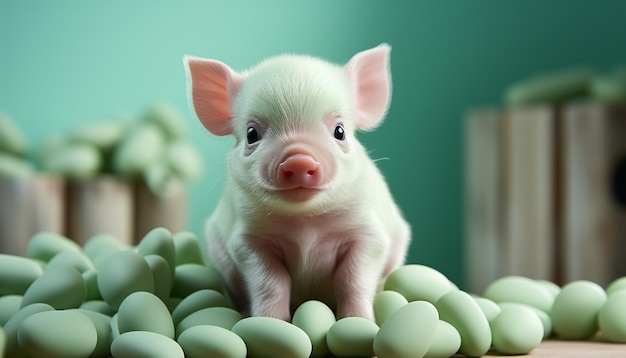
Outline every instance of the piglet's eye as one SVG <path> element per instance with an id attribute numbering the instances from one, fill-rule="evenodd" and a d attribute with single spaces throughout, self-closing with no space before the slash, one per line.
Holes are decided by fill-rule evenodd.
<path id="1" fill-rule="evenodd" d="M 338 140 L 343 141 L 345 138 L 345 132 L 344 128 L 342 124 L 339 124 L 335 127 L 334 132 L 334 137 Z"/>
<path id="2" fill-rule="evenodd" d="M 252 144 L 258 142 L 261 138 L 260 134 L 257 129 L 251 126 L 247 128 L 247 140 L 248 144 Z"/>

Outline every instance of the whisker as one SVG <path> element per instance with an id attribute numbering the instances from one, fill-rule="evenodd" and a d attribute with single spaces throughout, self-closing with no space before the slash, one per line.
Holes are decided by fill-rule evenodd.
<path id="1" fill-rule="evenodd" d="M 376 162 L 384 160 L 390 160 L 390 158 L 388 157 L 381 157 L 383 158 L 372 159 L 373 162 Z"/>

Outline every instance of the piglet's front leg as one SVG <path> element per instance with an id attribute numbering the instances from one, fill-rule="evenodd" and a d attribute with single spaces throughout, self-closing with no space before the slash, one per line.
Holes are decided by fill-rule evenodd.
<path id="1" fill-rule="evenodd" d="M 290 309 L 290 301 L 291 279 L 287 270 L 280 258 L 269 253 L 263 252 L 257 252 L 251 257 L 247 259 L 242 271 L 247 288 L 249 298 L 251 315 L 254 316 L 263 316 L 276 318 L 287 321 L 291 320 Z"/>
<path id="2" fill-rule="evenodd" d="M 337 267 L 334 280 L 337 305 L 337 318 L 357 316 L 374 320 L 373 309 L 373 300 L 381 277 L 383 261 L 379 254 L 383 248 L 368 241 L 356 241 L 343 246 L 338 258 Z"/>

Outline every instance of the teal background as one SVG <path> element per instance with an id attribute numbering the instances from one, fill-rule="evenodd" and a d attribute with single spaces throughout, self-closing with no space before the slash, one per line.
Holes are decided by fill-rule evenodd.
<path id="1" fill-rule="evenodd" d="M 137 114 L 156 100 L 165 100 L 177 106 L 189 121 L 190 137 L 202 151 L 206 164 L 202 179 L 191 186 L 189 229 L 201 236 L 203 222 L 215 206 L 224 181 L 224 155 L 232 144 L 231 139 L 210 136 L 188 110 L 182 57 L 186 54 L 218 59 L 238 70 L 249 68 L 262 59 L 283 52 L 314 54 L 337 63 L 344 63 L 355 53 L 387 41 L 392 47 L 393 101 L 385 123 L 375 132 L 359 136 L 374 158 L 389 158 L 377 162 L 387 178 L 392 191 L 413 227 L 413 240 L 408 261 L 433 266 L 463 287 L 463 116 L 470 107 L 501 103 L 502 90 L 511 82 L 540 71 L 547 71 L 579 64 L 593 65 L 603 70 L 626 61 L 626 1 L 330 1 L 129 1 L 0 1 L 0 108 L 17 120 L 35 149 L 47 134 L 64 131 L 79 122 L 104 120 L 120 114 Z"/>

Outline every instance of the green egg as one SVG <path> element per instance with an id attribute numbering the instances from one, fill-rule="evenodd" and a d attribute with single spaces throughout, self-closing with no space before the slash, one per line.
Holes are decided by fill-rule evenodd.
<path id="1" fill-rule="evenodd" d="M 143 256 L 154 255 L 158 255 L 164 258 L 170 267 L 172 277 L 173 277 L 176 264 L 176 255 L 173 237 L 169 230 L 162 227 L 157 227 L 148 232 L 141 240 L 136 250 Z"/>
<path id="2" fill-rule="evenodd" d="M 149 331 L 161 334 L 170 338 L 174 338 L 174 326 L 169 312 L 165 304 L 158 297 L 151 293 L 147 292 L 134 292 L 125 298 L 120 304 L 117 315 L 117 323 L 120 334 L 132 331 Z"/>
<path id="3" fill-rule="evenodd" d="M 86 287 L 87 293 L 85 299 L 86 301 L 93 300 L 101 300 L 102 298 L 97 283 L 98 271 L 94 269 L 93 270 L 89 270 L 82 273 L 82 277 Z"/>
<path id="4" fill-rule="evenodd" d="M 491 322 L 501 311 L 500 307 L 496 303 L 489 299 L 482 297 L 473 297 L 483 312 L 488 321 Z"/>
<path id="5" fill-rule="evenodd" d="M 191 327 L 201 325 L 209 325 L 218 326 L 226 329 L 230 329 L 243 318 L 239 312 L 229 308 L 223 307 L 211 307 L 209 308 L 204 308 L 190 314 L 186 317 L 182 319 L 176 327 L 176 337 L 180 336 L 184 331 Z"/>
<path id="6" fill-rule="evenodd" d="M 101 169 L 103 165 L 103 159 L 99 150 L 95 147 L 91 145 L 80 143 L 69 143 L 66 145 L 58 148 L 49 154 L 43 164 L 45 169 L 50 172 L 63 175 L 73 179 L 85 179 L 94 177 Z"/>
<path id="7" fill-rule="evenodd" d="M 5 352 L 6 357 L 17 358 L 27 358 L 28 356 L 26 352 L 21 349 L 18 343 L 18 330 L 24 320 L 31 315 L 36 313 L 50 311 L 54 311 L 54 308 L 47 304 L 41 303 L 37 303 L 25 307 L 21 309 L 8 320 L 3 327 L 7 340 Z"/>
<path id="8" fill-rule="evenodd" d="M 419 300 L 424 300 L 434 304 L 441 296 L 454 289 L 448 279 L 440 272 L 430 267 L 416 264 L 411 264 L 400 267 L 391 273 L 387 278 L 384 285 L 384 290 L 389 290 L 401 293 L 409 302 Z"/>
<path id="9" fill-rule="evenodd" d="M 439 320 L 433 339 L 432 343 L 428 349 L 427 353 L 424 356 L 424 358 L 446 358 L 454 356 L 459 350 L 461 343 L 461 338 L 459 333 L 452 325 L 445 321 Z"/>
<path id="10" fill-rule="evenodd" d="M 117 313 L 112 316 L 111 317 L 110 323 L 111 333 L 111 341 L 115 340 L 116 338 L 120 336 L 120 333 L 118 325 L 118 317 Z"/>
<path id="11" fill-rule="evenodd" d="M 435 305 L 439 312 L 440 318 L 454 326 L 461 336 L 461 342 L 460 353 L 470 357 L 478 357 L 484 355 L 490 348 L 492 338 L 489 323 L 477 302 L 467 292 L 458 291 L 451 291 L 440 298 Z"/>
<path id="12" fill-rule="evenodd" d="M 185 120 L 181 113 L 173 106 L 167 103 L 157 103 L 148 108 L 142 118 L 145 122 L 154 124 L 161 129 L 168 139 L 175 139 L 183 137 L 186 132 Z"/>
<path id="13" fill-rule="evenodd" d="M 381 291 L 375 296 L 373 305 L 374 309 L 375 320 L 377 325 L 381 326 L 388 317 L 392 314 L 398 309 L 408 303 L 407 299 L 401 294 L 395 291 Z"/>
<path id="14" fill-rule="evenodd" d="M 86 287 L 81 275 L 78 271 L 71 267 L 62 266 L 58 266 L 46 270 L 42 276 L 35 280 L 25 292 L 22 302 L 22 307 L 35 303 L 46 303 L 57 309 L 77 308 L 84 302 L 86 295 Z"/>
<path id="15" fill-rule="evenodd" d="M 183 349 L 186 358 L 246 358 L 247 354 L 247 349 L 245 343 L 239 336 L 232 332 L 221 327 L 208 325 L 192 326 L 181 334 L 177 341 Z"/>
<path id="16" fill-rule="evenodd" d="M 626 289 L 626 275 L 625 277 L 621 277 L 613 281 L 607 286 L 606 290 L 606 294 L 609 296 L 613 295 L 612 294 L 624 289 Z"/>
<path id="17" fill-rule="evenodd" d="M 67 266 L 71 267 L 75 269 L 82 274 L 87 271 L 95 269 L 92 263 L 88 257 L 80 251 L 65 251 L 59 253 L 53 257 L 51 259 L 46 266 L 46 270 L 53 267 L 58 266 Z"/>
<path id="18" fill-rule="evenodd" d="M 50 261 L 53 257 L 62 252 L 67 251 L 74 251 L 79 252 L 81 249 L 79 245 L 73 241 L 59 234 L 44 231 L 34 234 L 29 241 L 27 248 L 27 257 L 46 262 Z"/>
<path id="19" fill-rule="evenodd" d="M 100 292 L 103 298 L 112 308 L 117 309 L 122 301 L 129 295 L 134 292 L 143 291 L 153 293 L 155 289 L 155 283 L 149 265 L 141 255 L 133 251 L 120 251 L 110 256 L 102 265 L 99 271 L 97 281 Z"/>
<path id="20" fill-rule="evenodd" d="M 425 301 L 413 301 L 403 306 L 394 312 L 383 324 L 373 340 L 373 349 L 375 354 L 380 358 L 418 358 L 424 356 L 433 342 L 434 336 L 438 325 L 439 317 L 438 313 L 435 307 L 432 303 Z"/>
<path id="21" fill-rule="evenodd" d="M 110 150 L 116 143 L 120 141 L 129 126 L 128 121 L 124 120 L 109 120 L 109 121 L 82 123 L 75 126 L 68 132 L 68 138 L 70 141 L 83 143 L 91 145 L 103 150 Z"/>
<path id="22" fill-rule="evenodd" d="M 166 302 L 169 297 L 172 288 L 173 282 L 173 278 L 171 272 L 170 267 L 166 260 L 162 256 L 156 255 L 146 255 L 145 259 L 149 266 L 153 276 L 155 284 L 155 293 L 162 301 Z"/>
<path id="23" fill-rule="evenodd" d="M 130 247 L 122 242 L 114 236 L 109 234 L 98 234 L 88 239 L 83 246 L 83 253 L 92 261 L 95 266 L 99 268 L 103 262 L 107 260 L 112 255 L 120 251 L 130 250 Z"/>
<path id="24" fill-rule="evenodd" d="M 570 339 L 583 340 L 592 337 L 598 331 L 597 317 L 599 311 L 606 301 L 607 297 L 602 287 L 590 281 L 579 280 L 571 282 L 564 286 L 556 297 L 550 315 L 552 320 L 554 333 L 560 337 L 566 339 Z"/>
<path id="25" fill-rule="evenodd" d="M 541 284 L 529 278 L 520 276 L 506 276 L 496 280 L 489 285 L 484 292 L 483 296 L 497 303 L 508 302 L 523 303 L 535 307 L 549 313 L 555 298 L 552 293 Z"/>
<path id="26" fill-rule="evenodd" d="M 547 339 L 551 336 L 553 332 L 553 328 L 552 321 L 549 314 L 534 307 L 528 306 L 529 307 L 536 313 L 542 323 L 543 327 L 543 330 L 544 334 L 543 339 Z"/>
<path id="27" fill-rule="evenodd" d="M 17 124 L 7 113 L 0 112 L 0 151 L 8 152 L 18 156 L 22 156 L 26 154 L 28 146 L 26 139 L 23 133 L 17 125 Z"/>
<path id="28" fill-rule="evenodd" d="M 105 302 L 101 300 L 89 300 L 91 301 L 86 301 L 78 308 L 82 309 L 99 313 L 106 315 L 110 317 L 114 315 L 117 312 Z"/>
<path id="29" fill-rule="evenodd" d="M 43 167 L 45 167 L 50 159 L 58 150 L 66 146 L 70 142 L 66 136 L 62 134 L 56 133 L 55 134 L 49 135 L 45 137 L 41 146 L 38 152 Z"/>
<path id="30" fill-rule="evenodd" d="M 546 280 L 536 280 L 536 282 L 549 291 L 549 292 L 554 298 L 559 293 L 561 288 L 556 284 L 553 282 Z"/>
<path id="31" fill-rule="evenodd" d="M 248 354 L 247 358 L 263 358 L 267 357 L 284 358 L 308 358 L 312 351 L 312 347 L 311 342 L 306 333 L 296 326 L 278 319 L 267 317 L 248 317 L 237 322 L 232 328 L 232 332 L 241 337 L 247 346 Z"/>
<path id="32" fill-rule="evenodd" d="M 500 306 L 502 310 L 493 321 L 491 327 L 493 341 L 492 343 L 495 350 L 500 353 L 509 355 L 528 354 L 540 344 L 544 335 L 542 322 L 532 309 L 523 305 L 517 304 Z"/>
<path id="33" fill-rule="evenodd" d="M 507 302 L 499 304 L 500 309 L 507 306 L 520 306 L 531 309 L 537 316 L 540 320 L 542 324 L 544 334 L 543 339 L 545 339 L 551 336 L 553 328 L 552 327 L 552 321 L 549 314 L 535 307 L 523 304 Z"/>
<path id="34" fill-rule="evenodd" d="M 595 72 L 591 69 L 582 67 L 576 67 L 538 75 L 516 82 L 506 89 L 505 94 L 505 102 L 509 105 L 525 105 L 537 103 L 558 103 L 588 94 L 590 85 Z"/>
<path id="35" fill-rule="evenodd" d="M 97 331 L 92 321 L 84 315 L 74 311 L 60 310 L 35 313 L 24 319 L 18 328 L 18 343 L 22 349 L 34 358 L 73 358 L 88 357 L 94 350 L 97 344 Z"/>
<path id="36" fill-rule="evenodd" d="M 312 352 L 311 357 L 326 357 L 330 352 L 327 345 L 326 338 L 327 334 L 331 327 L 336 321 L 333 311 L 324 303 L 316 300 L 312 300 L 303 303 L 295 311 L 292 318 L 292 323 L 304 331 L 308 336 L 312 343 Z"/>
<path id="37" fill-rule="evenodd" d="M 191 264 L 197 264 L 204 265 L 205 263 L 203 256 L 197 237 L 193 233 L 185 231 L 176 233 L 173 237 L 176 254 L 176 265 Z"/>
<path id="38" fill-rule="evenodd" d="M 600 310 L 598 316 L 598 324 L 604 338 L 609 341 L 619 343 L 626 343 L 626 290 L 619 290 L 609 295 L 607 300 Z"/>
<path id="39" fill-rule="evenodd" d="M 159 160 L 148 167 L 144 172 L 143 179 L 150 191 L 157 196 L 161 198 L 170 198 L 183 192 L 184 184 L 183 179 L 176 174 L 168 165 L 164 160 Z"/>
<path id="40" fill-rule="evenodd" d="M 182 301 L 184 299 L 177 297 L 169 297 L 166 302 L 165 302 L 170 312 L 174 312 L 174 311 Z"/>
<path id="41" fill-rule="evenodd" d="M 186 297 L 194 292 L 205 289 L 215 290 L 221 292 L 223 288 L 221 277 L 219 273 L 212 267 L 198 264 L 184 264 L 176 267 L 175 272 L 174 281 L 171 294 L 172 296 L 182 298 Z"/>
<path id="42" fill-rule="evenodd" d="M 622 78 L 605 75 L 603 76 L 596 76 L 593 80 L 590 86 L 590 90 L 592 98 L 601 102 L 612 104 L 624 103 L 626 100 L 626 81 Z"/>
<path id="43" fill-rule="evenodd" d="M 339 320 L 330 327 L 326 337 L 327 345 L 331 353 L 336 356 L 343 357 L 370 357 L 374 355 L 374 340 L 380 328 L 373 322 L 367 319 L 360 317 L 347 317 Z"/>
<path id="44" fill-rule="evenodd" d="M 29 177 L 35 174 L 35 169 L 31 163 L 23 159 L 16 157 L 12 155 L 0 152 L 0 177 L 15 177 L 20 178 Z"/>
<path id="45" fill-rule="evenodd" d="M 205 289 L 197 291 L 184 298 L 180 302 L 172 312 L 172 319 L 175 325 L 178 325 L 182 319 L 195 312 L 205 308 L 218 307 L 228 307 L 227 301 L 222 294 L 214 290 Z"/>
<path id="46" fill-rule="evenodd" d="M 1 325 L 0 326 L 0 352 L 4 357 L 4 353 L 6 346 L 6 339 L 7 341 L 6 335 Z"/>
<path id="47" fill-rule="evenodd" d="M 144 123 L 132 129 L 119 143 L 116 147 L 113 153 L 112 163 L 114 171 L 123 176 L 130 177 L 134 177 L 142 174 L 149 166 L 158 161 L 162 154 L 164 148 L 165 140 L 163 133 L 157 126 L 148 123 Z"/>
<path id="48" fill-rule="evenodd" d="M 3 326 L 14 314 L 18 312 L 21 307 L 22 297 L 21 295 L 8 295 L 0 297 L 0 326 Z"/>
<path id="49" fill-rule="evenodd" d="M 111 317 L 107 315 L 84 309 L 74 309 L 73 311 L 80 313 L 90 319 L 96 329 L 97 337 L 97 342 L 96 346 L 89 357 L 92 358 L 105 358 L 110 357 L 110 344 L 112 340 L 112 334 L 110 324 Z"/>
<path id="50" fill-rule="evenodd" d="M 36 262 L 28 258 L 4 254 L 0 254 L 0 296 L 15 294 L 22 295 L 33 282 L 43 274 L 43 268 Z"/>
<path id="51" fill-rule="evenodd" d="M 118 358 L 185 358 L 184 352 L 178 343 L 170 338 L 153 332 L 143 331 L 130 331 L 122 334 L 115 338 L 111 345 L 111 353 L 113 357 Z"/>
<path id="52" fill-rule="evenodd" d="M 189 141 L 179 140 L 168 145 L 165 152 L 165 156 L 168 167 L 179 177 L 185 180 L 189 180 L 196 179 L 200 175 L 202 168 L 202 163 L 203 161 L 200 154 L 194 146 Z"/>

